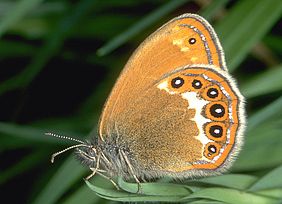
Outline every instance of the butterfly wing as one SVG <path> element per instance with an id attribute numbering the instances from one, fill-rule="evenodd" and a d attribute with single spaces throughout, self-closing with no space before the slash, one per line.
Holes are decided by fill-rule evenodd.
<path id="1" fill-rule="evenodd" d="M 159 176 L 169 175 L 180 178 L 195 176 L 209 175 L 224 171 L 232 162 L 242 144 L 242 133 L 244 129 L 244 118 L 243 99 L 234 82 L 227 72 L 221 71 L 212 66 L 196 65 L 182 67 L 168 74 L 166 74 L 150 88 L 144 92 L 132 102 L 116 122 L 116 128 L 119 139 L 119 145 L 127 148 L 134 167 L 146 176 L 150 175 Z"/>
<path id="2" fill-rule="evenodd" d="M 244 125 L 243 99 L 226 69 L 222 48 L 212 27 L 202 18 L 193 14 L 185 14 L 165 24 L 142 43 L 129 60 L 112 91 L 100 119 L 99 134 L 101 140 L 113 142 L 127 151 L 133 167 L 142 171 L 144 175 L 165 175 L 169 174 L 180 178 L 205 174 L 207 171 L 216 172 L 222 171 L 227 167 L 241 145 L 241 137 Z"/>
<path id="3" fill-rule="evenodd" d="M 114 128 L 114 123 L 118 120 L 118 116 L 122 114 L 128 107 L 131 102 L 143 92 L 153 85 L 161 76 L 174 70 L 175 68 L 193 64 L 199 64 L 214 65 L 214 69 L 219 69 L 226 70 L 224 54 L 215 32 L 208 22 L 200 16 L 193 14 L 184 14 L 170 21 L 155 32 L 144 41 L 134 53 L 129 60 L 112 91 L 105 106 L 100 119 L 99 134 L 101 138 L 111 135 Z"/>

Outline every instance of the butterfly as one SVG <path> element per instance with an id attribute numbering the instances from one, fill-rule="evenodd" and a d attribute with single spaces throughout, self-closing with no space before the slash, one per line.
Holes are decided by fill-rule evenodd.
<path id="1" fill-rule="evenodd" d="M 224 53 L 218 38 L 212 26 L 203 18 L 198 15 L 188 13 L 175 18 L 165 24 L 148 37 L 137 49 L 130 58 L 119 77 L 107 100 L 100 118 L 97 136 L 86 142 L 68 137 L 63 138 L 73 140 L 80 143 L 54 154 L 52 159 L 63 152 L 75 148 L 79 160 L 91 169 L 92 173 L 86 178 L 88 179 L 97 174 L 109 179 L 114 183 L 112 177 L 119 176 L 127 180 L 133 177 L 136 183 L 166 176 L 181 179 L 216 175 L 224 172 L 230 168 L 243 144 L 243 137 L 245 126 L 245 107 L 244 98 L 241 94 L 234 80 L 228 72 L 225 61 Z M 63 137 L 53 134 L 47 133 L 56 137 Z"/>

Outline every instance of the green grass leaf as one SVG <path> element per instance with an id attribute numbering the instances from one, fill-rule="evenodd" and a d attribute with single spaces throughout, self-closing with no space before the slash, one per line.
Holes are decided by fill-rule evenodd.
<path id="1" fill-rule="evenodd" d="M 81 203 L 82 200 L 83 202 L 83 204 L 90 204 L 97 203 L 101 203 L 101 198 L 99 197 L 90 190 L 88 186 L 84 185 L 83 186 L 66 198 L 62 203 L 63 204 L 76 204 Z"/>
<path id="2" fill-rule="evenodd" d="M 252 203 L 261 204 L 274 204 L 278 202 L 278 200 L 273 198 L 270 198 L 241 191 L 233 189 L 219 188 L 208 188 L 198 191 L 183 199 L 184 200 L 203 198 L 212 200 L 219 201 L 231 204 L 239 204 L 237 203 L 244 204 L 248 204 Z"/>
<path id="3" fill-rule="evenodd" d="M 274 67 L 257 75 L 253 77 L 241 86 L 242 94 L 249 98 L 271 93 L 282 90 L 282 65 L 277 66 L 279 67 Z"/>
<path id="4" fill-rule="evenodd" d="M 249 175 L 235 174 L 225 174 L 227 175 L 222 175 L 213 177 L 209 177 L 200 179 L 197 181 L 195 182 L 200 183 L 209 184 L 215 186 L 219 186 L 231 188 L 239 189 L 243 190 L 246 189 L 254 183 L 258 178 L 254 176 Z"/>
<path id="5" fill-rule="evenodd" d="M 282 165 L 280 165 L 280 166 L 271 171 L 267 174 L 261 178 L 248 189 L 251 191 L 256 191 L 269 189 L 280 188 L 282 191 Z"/>
<path id="6" fill-rule="evenodd" d="M 97 54 L 100 56 L 106 55 L 127 41 L 140 32 L 146 28 L 151 25 L 162 17 L 164 16 L 178 7 L 179 7 L 188 1 L 189 0 L 179 0 L 177 1 L 170 1 L 159 8 L 140 20 L 139 22 L 135 23 L 132 27 L 128 29 L 124 32 L 115 37 L 110 41 L 97 50 Z"/>
<path id="7" fill-rule="evenodd" d="M 255 44 L 260 41 L 263 37 L 277 21 L 281 17 L 282 11 L 282 2 L 275 0 L 262 0 L 260 1 L 238 1 L 234 8 L 225 16 L 223 20 L 219 22 L 215 29 L 217 32 L 222 44 L 226 54 L 228 70 L 234 71 L 243 60 L 249 53 Z"/>
<path id="8" fill-rule="evenodd" d="M 204 10 L 200 12 L 200 15 L 204 17 L 205 19 L 210 20 L 216 13 L 216 12 L 224 7 L 227 2 L 228 4 L 228 0 L 217 0 L 215 1 L 211 1 L 211 3 L 205 8 L 202 9 Z"/>
<path id="9" fill-rule="evenodd" d="M 166 194 L 158 195 L 147 195 L 136 193 L 130 193 L 125 191 L 109 189 L 102 188 L 92 184 L 90 182 L 86 181 L 86 183 L 91 190 L 92 190 L 98 195 L 103 198 L 110 200 L 125 202 L 141 202 L 139 201 L 146 202 L 158 201 L 173 202 L 179 202 L 183 196 L 177 195 L 171 196 L 173 195 L 167 196 Z M 186 195 L 190 193 L 188 190 Z"/>
<path id="10" fill-rule="evenodd" d="M 0 23 L 0 39 L 6 31 L 12 26 L 20 20 L 32 10 L 36 8 L 43 0 L 20 0 L 15 6 L 12 11 L 12 12 L 7 13 L 5 17 L 4 16 Z"/>
<path id="11" fill-rule="evenodd" d="M 168 183 L 143 183 L 141 184 L 140 185 L 142 194 L 150 196 L 165 196 L 163 195 L 170 196 L 184 196 L 189 194 L 193 191 L 187 186 L 178 184 Z M 130 183 L 126 182 L 120 178 L 118 183 L 119 187 L 128 192 L 133 193 L 137 193 L 138 191 L 138 184 L 136 183 Z"/>
<path id="12" fill-rule="evenodd" d="M 247 133 L 252 130 L 259 126 L 261 124 L 270 119 L 280 117 L 278 118 L 282 118 L 282 113 L 281 115 L 282 107 L 282 97 L 280 97 L 265 107 L 261 109 L 251 116 L 248 120 L 247 129 Z"/>
<path id="13" fill-rule="evenodd" d="M 85 173 L 85 168 L 78 164 L 78 161 L 74 161 L 76 160 L 72 156 L 67 159 L 60 167 L 56 173 L 50 180 L 48 183 L 37 196 L 33 202 L 31 203 L 36 204 L 47 204 L 56 203 L 62 194 L 72 186 L 78 179 L 83 178 L 83 174 Z M 50 168 L 52 168 L 52 166 L 50 163 Z"/>
<path id="14" fill-rule="evenodd" d="M 282 129 L 280 128 L 281 124 L 276 124 L 273 120 L 265 124 L 261 125 L 246 134 L 246 142 L 240 154 L 233 167 L 233 170 L 238 171 L 257 171 L 265 169 L 274 167 L 282 163 L 282 147 L 281 149 L 282 143 Z"/>
<path id="15" fill-rule="evenodd" d="M 0 95 L 12 90 L 25 87 L 32 81 L 43 68 L 51 58 L 53 56 L 58 52 L 69 33 L 74 27 L 89 10 L 90 10 L 91 6 L 95 4 L 95 1 L 91 0 L 84 0 L 79 2 L 77 6 L 72 12 L 67 14 L 59 23 L 56 29 L 50 34 L 42 48 L 38 51 L 30 64 L 19 74 L 11 78 L 0 84 Z"/>
<path id="16" fill-rule="evenodd" d="M 270 189 L 258 191 L 256 193 L 260 195 L 271 197 L 278 199 L 280 201 L 277 203 L 281 203 L 282 199 L 282 188 L 277 188 L 279 189 Z"/>

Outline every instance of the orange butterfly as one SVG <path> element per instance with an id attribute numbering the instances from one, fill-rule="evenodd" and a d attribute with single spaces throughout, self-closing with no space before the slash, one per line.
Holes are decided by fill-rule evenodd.
<path id="1" fill-rule="evenodd" d="M 144 180 L 166 176 L 177 178 L 186 178 L 215 175 L 225 171 L 229 168 L 243 143 L 243 133 L 245 128 L 244 99 L 226 68 L 224 53 L 217 36 L 210 24 L 200 16 L 193 14 L 185 14 L 171 20 L 160 28 L 145 40 L 134 53 L 129 60 L 117 81 L 106 103 L 100 119 L 98 137 L 90 142 L 77 141 L 81 143 L 54 154 L 53 158 L 59 154 L 71 148 L 77 148 L 78 158 L 93 171 L 89 178 L 96 174 L 99 174 L 110 179 L 114 176 L 120 176 L 126 179 L 133 177 L 138 184 Z"/>

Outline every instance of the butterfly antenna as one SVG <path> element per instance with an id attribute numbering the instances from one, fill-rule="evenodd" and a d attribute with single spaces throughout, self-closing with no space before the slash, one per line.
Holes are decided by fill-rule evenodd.
<path id="1" fill-rule="evenodd" d="M 55 157 L 69 150 L 79 147 L 88 147 L 89 149 L 90 145 L 86 144 L 81 140 L 74 138 L 73 138 L 66 136 L 56 134 L 48 132 L 49 133 L 45 133 L 45 135 L 54 137 L 66 140 L 74 141 L 75 142 L 79 143 L 81 144 L 74 145 L 60 151 L 55 153 L 51 156 L 51 163 L 55 163 L 54 162 Z"/>
<path id="2" fill-rule="evenodd" d="M 86 143 L 78 139 L 69 137 L 67 136 L 60 135 L 48 132 L 49 133 L 45 133 L 45 135 L 54 137 L 67 140 L 78 142 L 79 143 L 84 144 Z"/>
<path id="3" fill-rule="evenodd" d="M 51 156 L 51 163 L 55 163 L 54 162 L 55 157 L 65 152 L 75 148 L 82 147 L 88 147 L 88 148 L 92 146 L 85 144 L 76 144 L 78 145 L 74 145 L 60 151 L 55 153 Z"/>

